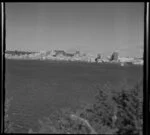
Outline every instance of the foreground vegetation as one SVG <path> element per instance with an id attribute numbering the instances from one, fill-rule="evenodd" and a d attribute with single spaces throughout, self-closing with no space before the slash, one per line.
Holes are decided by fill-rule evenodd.
<path id="1" fill-rule="evenodd" d="M 142 82 L 137 83 L 133 88 L 130 88 L 123 86 L 123 88 L 119 91 L 114 90 L 112 87 L 107 84 L 102 88 L 101 89 L 98 85 L 97 88 L 97 93 L 95 96 L 95 102 L 92 104 L 84 104 L 79 108 L 75 110 L 68 108 L 61 109 L 51 113 L 49 117 L 45 118 L 42 119 L 44 120 L 39 120 L 39 130 L 38 128 L 36 132 L 31 129 L 29 129 L 29 133 L 58 133 L 63 134 L 61 133 L 68 134 L 124 134 L 122 135 L 129 134 L 142 135 L 143 119 L 143 114 L 142 110 L 143 104 L 143 93 Z M 12 128 L 9 128 L 11 124 L 8 123 L 5 128 L 5 132 L 13 132 L 13 130 L 9 130 Z M 6 123 L 9 121 L 7 118 Z"/>
<path id="2" fill-rule="evenodd" d="M 6 99 L 5 102 L 5 106 L 4 111 L 5 115 L 4 116 L 4 132 L 7 133 L 12 133 L 13 131 L 13 126 L 12 128 L 13 125 L 9 118 L 8 112 L 10 107 L 10 103 L 12 99 L 11 97 L 10 99 Z"/>

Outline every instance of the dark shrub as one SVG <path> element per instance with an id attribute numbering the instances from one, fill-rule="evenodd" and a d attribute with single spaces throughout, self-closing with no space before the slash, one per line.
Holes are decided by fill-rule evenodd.
<path id="1" fill-rule="evenodd" d="M 115 91 L 111 85 L 107 84 L 103 87 L 99 86 L 97 86 L 98 91 L 95 97 L 95 103 L 91 104 L 84 105 L 80 108 L 75 111 L 70 109 L 66 109 L 60 110 L 51 114 L 49 117 L 44 120 L 44 122 L 40 121 L 40 125 L 41 125 L 39 130 L 38 133 L 60 133 L 71 134 L 69 133 L 76 134 L 127 134 L 131 134 L 142 135 L 143 117 L 142 107 L 143 103 L 143 94 L 142 83 L 138 83 L 135 87 L 131 88 L 127 87 L 123 87 L 121 91 Z M 30 134 L 31 132 L 33 130 L 30 130 Z"/>

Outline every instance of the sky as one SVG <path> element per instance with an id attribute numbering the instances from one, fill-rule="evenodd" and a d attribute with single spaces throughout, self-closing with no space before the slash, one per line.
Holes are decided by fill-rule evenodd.
<path id="1" fill-rule="evenodd" d="M 125 3 L 121 2 L 119 3 L 115 2 L 111 3 L 110 2 L 102 3 L 103 2 L 81 3 L 82 2 L 77 3 L 73 2 L 69 3 L 65 2 L 59 3 L 58 2 L 54 3 L 50 2 L 48 3 L 42 2 L 44 3 L 6 3 L 6 50 L 22 50 L 29 51 L 52 50 L 64 50 L 68 52 L 73 52 L 77 50 L 87 53 L 95 54 L 100 53 L 105 56 L 111 55 L 113 51 L 118 51 L 120 56 L 140 57 L 143 55 L 144 41 L 144 3 Z"/>

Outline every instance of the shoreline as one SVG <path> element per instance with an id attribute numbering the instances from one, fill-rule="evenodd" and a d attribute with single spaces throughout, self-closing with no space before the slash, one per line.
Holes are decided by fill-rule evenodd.
<path id="1" fill-rule="evenodd" d="M 53 63 L 62 64 L 60 63 L 65 64 L 81 64 L 96 65 L 115 65 L 122 66 L 120 67 L 135 66 L 144 66 L 141 64 L 135 64 L 126 62 L 125 61 L 123 66 L 122 65 L 122 63 L 120 62 L 100 62 L 98 63 L 94 62 L 80 61 L 73 61 L 61 60 L 57 60 L 47 59 L 43 60 L 39 59 L 16 59 L 12 58 L 14 59 L 5 58 L 6 61 L 12 60 L 17 61 L 33 61 L 46 62 Z"/>

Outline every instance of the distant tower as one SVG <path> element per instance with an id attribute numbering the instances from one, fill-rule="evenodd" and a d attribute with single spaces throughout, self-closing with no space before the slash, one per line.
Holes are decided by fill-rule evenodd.
<path id="1" fill-rule="evenodd" d="M 117 52 L 113 52 L 112 56 L 111 57 L 111 61 L 114 61 L 112 60 L 117 61 L 118 59 L 119 53 Z"/>

